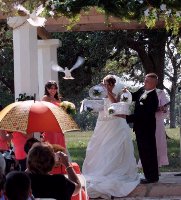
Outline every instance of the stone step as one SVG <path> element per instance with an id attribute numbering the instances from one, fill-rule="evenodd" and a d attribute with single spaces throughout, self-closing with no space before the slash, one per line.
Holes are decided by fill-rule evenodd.
<path id="1" fill-rule="evenodd" d="M 175 176 L 176 172 L 163 172 L 165 173 L 161 173 L 160 179 L 158 183 L 144 184 L 140 184 L 136 187 L 134 191 L 130 193 L 127 197 L 117 198 L 115 197 L 111 199 L 118 200 L 162 200 L 181 200 L 181 176 Z M 100 199 L 95 199 L 98 200 Z"/>
<path id="2" fill-rule="evenodd" d="M 181 197 L 181 176 L 175 176 L 176 173 L 172 172 L 163 172 L 165 173 L 161 173 L 160 179 L 158 183 L 146 184 L 142 184 L 138 185 L 134 191 L 127 196 L 129 197 L 152 197 L 162 198 L 177 197 Z"/>
<path id="3" fill-rule="evenodd" d="M 116 198 L 113 200 L 181 200 L 181 197 L 173 197 L 165 198 L 161 198 L 147 197 L 149 198 L 145 197 L 140 197 L 130 198 L 126 198 L 122 197 L 124 198 Z"/>
<path id="4" fill-rule="evenodd" d="M 112 200 L 181 200 L 181 195 L 180 197 L 176 196 L 178 197 L 174 196 L 170 196 L 170 197 L 161 198 L 155 197 L 132 197 L 128 198 L 130 197 L 115 198 L 109 199 Z M 102 199 L 98 198 L 97 198 L 95 199 L 89 199 L 92 200 L 104 200 L 101 198 Z"/>

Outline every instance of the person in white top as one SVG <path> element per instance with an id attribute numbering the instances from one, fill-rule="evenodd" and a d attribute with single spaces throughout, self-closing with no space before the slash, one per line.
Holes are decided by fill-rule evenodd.
<path id="1" fill-rule="evenodd" d="M 164 119 L 167 117 L 168 113 L 168 107 L 169 101 L 164 91 L 159 89 L 156 89 L 157 94 L 159 102 L 159 106 L 157 111 L 156 114 L 156 140 L 157 148 L 158 166 L 160 167 L 164 165 L 168 165 L 169 164 L 167 152 L 167 145 L 166 134 L 165 130 Z"/>

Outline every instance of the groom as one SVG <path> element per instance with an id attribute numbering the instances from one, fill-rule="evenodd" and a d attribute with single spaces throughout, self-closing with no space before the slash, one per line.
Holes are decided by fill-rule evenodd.
<path id="1" fill-rule="evenodd" d="M 137 92 L 133 93 L 132 94 L 133 101 L 135 101 L 135 107 L 134 114 L 129 116 L 125 116 L 128 123 L 133 122 L 133 130 L 135 131 L 138 149 L 145 177 L 145 179 L 141 179 L 140 183 L 142 184 L 153 183 L 159 181 L 158 168 L 157 155 L 155 135 L 156 125 L 155 112 L 157 111 L 158 105 L 158 100 L 156 92 L 156 87 L 158 80 L 158 79 L 157 75 L 153 73 L 150 73 L 146 75 L 144 82 L 144 87 L 140 88 Z"/>

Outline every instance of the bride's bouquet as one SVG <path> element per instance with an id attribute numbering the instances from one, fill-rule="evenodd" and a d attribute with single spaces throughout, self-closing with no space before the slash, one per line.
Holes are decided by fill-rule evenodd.
<path id="1" fill-rule="evenodd" d="M 71 102 L 67 101 L 63 101 L 60 103 L 60 107 L 62 107 L 67 113 L 71 115 L 75 115 L 76 114 L 76 110 L 75 105 Z"/>

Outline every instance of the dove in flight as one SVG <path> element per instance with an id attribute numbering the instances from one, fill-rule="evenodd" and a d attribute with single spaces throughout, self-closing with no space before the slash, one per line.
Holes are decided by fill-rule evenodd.
<path id="1" fill-rule="evenodd" d="M 61 72 L 65 73 L 65 76 L 62 78 L 67 79 L 74 79 L 74 77 L 72 77 L 71 72 L 79 67 L 83 64 L 85 60 L 84 58 L 79 56 L 80 57 L 78 57 L 76 62 L 71 69 L 69 69 L 66 67 L 64 68 L 66 69 L 64 69 L 57 64 L 53 63 L 52 66 L 52 70 L 55 71 Z"/>
<path id="2" fill-rule="evenodd" d="M 39 17 L 39 15 L 43 12 L 44 8 L 43 5 L 41 5 L 31 13 L 30 12 L 30 11 L 26 9 L 26 8 L 19 4 L 20 5 L 15 6 L 15 9 L 19 10 L 17 11 L 21 11 L 23 12 L 30 17 L 26 20 L 33 26 L 35 26 L 39 27 L 39 26 L 41 27 L 45 25 L 46 19 L 43 17 Z"/>

